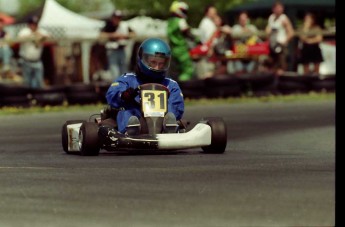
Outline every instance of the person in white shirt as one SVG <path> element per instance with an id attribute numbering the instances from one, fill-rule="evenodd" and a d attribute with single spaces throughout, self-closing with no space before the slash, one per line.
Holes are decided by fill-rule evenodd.
<path id="1" fill-rule="evenodd" d="M 204 44 L 209 41 L 209 40 L 215 32 L 217 29 L 217 27 L 215 23 L 214 22 L 215 19 L 218 15 L 217 9 L 213 5 L 209 5 L 205 8 L 204 15 L 204 16 L 200 22 L 198 28 L 200 39 L 200 41 Z"/>
<path id="2" fill-rule="evenodd" d="M 270 55 L 273 68 L 274 72 L 278 75 L 281 75 L 287 68 L 287 64 L 288 44 L 294 35 L 294 30 L 292 24 L 290 20 L 286 14 L 284 14 L 284 5 L 280 1 L 276 1 L 273 5 L 272 10 L 273 13 L 269 16 L 267 25 L 265 29 L 270 43 Z"/>
<path id="3" fill-rule="evenodd" d="M 27 26 L 20 30 L 17 37 L 21 40 L 20 44 L 19 53 L 22 63 L 22 73 L 25 84 L 32 88 L 42 88 L 45 86 L 43 76 L 44 72 L 44 68 L 43 63 L 41 58 L 43 49 L 43 43 L 45 39 L 49 37 L 49 33 L 45 30 L 38 27 L 39 18 L 36 16 L 32 16 L 28 21 Z"/>
<path id="4" fill-rule="evenodd" d="M 214 35 L 217 31 L 218 28 L 214 21 L 217 19 L 218 15 L 217 8 L 213 5 L 211 4 L 206 6 L 204 11 L 204 15 L 200 22 L 198 27 L 198 31 L 199 39 L 203 47 L 209 48 L 208 53 L 212 53 L 212 48 L 210 48 L 209 44 L 211 43 Z M 214 63 L 209 61 L 208 58 L 209 58 L 209 54 L 206 56 L 200 57 L 200 58 L 196 63 L 196 71 L 198 78 L 202 79 L 211 76 L 213 73 L 215 65 Z"/>

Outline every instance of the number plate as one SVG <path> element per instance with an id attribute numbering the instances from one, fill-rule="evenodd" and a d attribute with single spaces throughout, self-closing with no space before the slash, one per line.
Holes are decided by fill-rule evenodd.
<path id="1" fill-rule="evenodd" d="M 141 94 L 142 104 L 142 108 L 144 115 L 144 117 L 164 117 L 164 116 L 167 111 L 167 93 L 166 91 L 156 90 L 155 91 L 149 90 L 143 90 Z"/>

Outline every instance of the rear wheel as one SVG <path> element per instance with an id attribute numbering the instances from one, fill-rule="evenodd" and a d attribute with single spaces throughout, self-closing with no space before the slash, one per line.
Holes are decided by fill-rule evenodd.
<path id="1" fill-rule="evenodd" d="M 70 121 L 66 121 L 64 125 L 62 126 L 62 130 L 61 134 L 62 138 L 62 146 L 64 151 L 68 154 L 74 153 L 73 152 L 68 151 L 68 137 L 67 126 L 71 124 L 75 124 L 87 122 L 84 120 L 68 120 Z"/>
<path id="2" fill-rule="evenodd" d="M 95 156 L 99 155 L 100 148 L 98 136 L 98 124 L 93 122 L 84 122 L 81 126 L 79 133 L 79 141 L 80 151 L 81 155 L 86 156 Z"/>
<path id="3" fill-rule="evenodd" d="M 221 118 L 206 118 L 206 124 L 208 124 L 211 128 L 212 135 L 211 136 L 211 144 L 208 146 L 202 147 L 203 151 L 206 153 L 224 153 L 226 148 L 227 142 L 227 130 L 226 125 L 223 119 Z"/>

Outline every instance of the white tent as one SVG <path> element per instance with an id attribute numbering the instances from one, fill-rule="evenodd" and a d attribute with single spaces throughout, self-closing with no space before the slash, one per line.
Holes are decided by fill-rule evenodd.
<path id="1" fill-rule="evenodd" d="M 104 26 L 104 21 L 94 19 L 83 16 L 76 13 L 65 8 L 59 4 L 54 0 L 46 0 L 42 13 L 40 21 L 39 26 L 46 28 L 52 29 L 57 28 L 63 29 L 65 34 L 66 38 L 84 38 L 82 39 L 91 38 L 97 38 L 99 34 L 100 29 Z"/>
<path id="2" fill-rule="evenodd" d="M 133 30 L 137 36 L 142 37 L 166 37 L 167 33 L 167 21 L 153 18 L 145 16 L 138 16 L 123 22 L 125 24 Z"/>
<path id="3" fill-rule="evenodd" d="M 89 67 L 90 51 L 92 43 L 92 40 L 94 40 L 98 37 L 100 33 L 100 29 L 104 26 L 105 22 L 101 20 L 92 19 L 78 14 L 65 8 L 59 4 L 54 0 L 46 0 L 41 16 L 39 23 L 39 26 L 44 28 L 50 31 L 55 38 L 63 38 L 81 40 L 82 56 L 82 66 L 83 82 L 89 83 Z"/>

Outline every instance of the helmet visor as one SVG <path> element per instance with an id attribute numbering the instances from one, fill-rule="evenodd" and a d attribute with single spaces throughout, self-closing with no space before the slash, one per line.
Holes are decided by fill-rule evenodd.
<path id="1" fill-rule="evenodd" d="M 168 70 L 169 69 L 170 61 L 170 56 L 166 56 L 163 54 L 155 54 L 155 55 L 144 53 L 142 57 L 142 60 L 145 65 L 151 70 L 159 72 L 164 72 Z"/>

